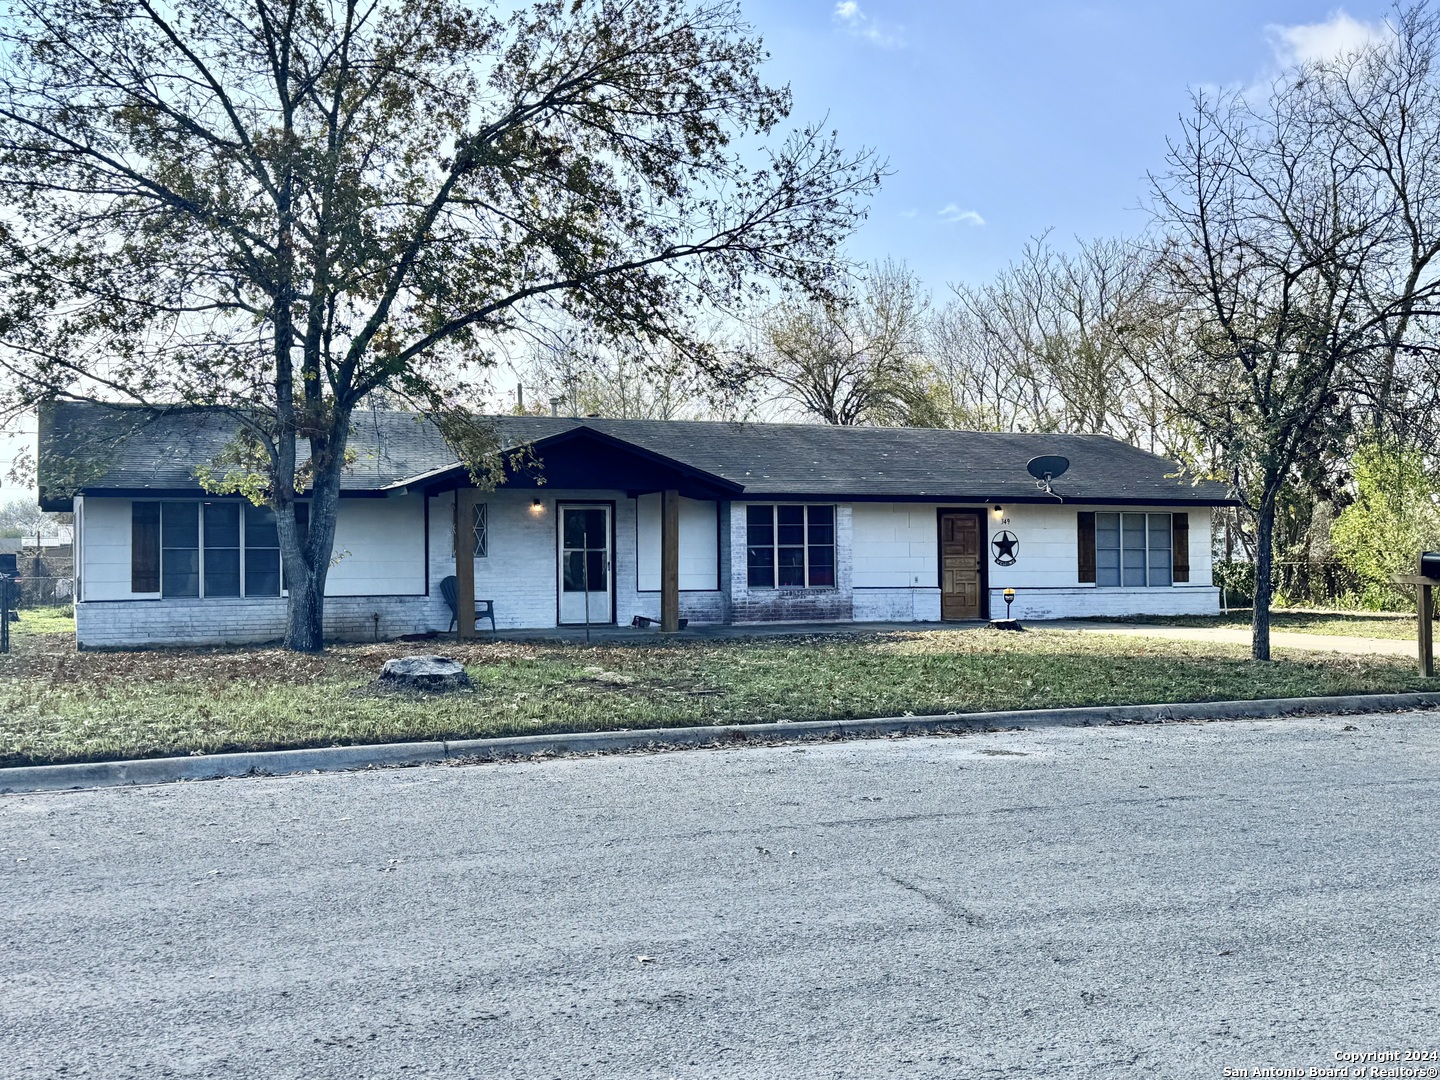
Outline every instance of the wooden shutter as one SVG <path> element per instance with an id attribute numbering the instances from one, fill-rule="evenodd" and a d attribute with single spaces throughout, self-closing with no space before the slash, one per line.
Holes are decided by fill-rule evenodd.
<path id="1" fill-rule="evenodd" d="M 160 587 L 160 504 L 156 502 L 138 502 L 132 502 L 132 593 L 159 593 Z"/>
<path id="2" fill-rule="evenodd" d="M 1094 512 L 1077 512 L 1078 534 L 1078 581 L 1082 583 L 1094 583 L 1096 579 L 1096 537 Z"/>
<path id="3" fill-rule="evenodd" d="M 1188 513 L 1173 513 L 1172 518 L 1172 576 L 1174 582 L 1188 582 L 1190 578 L 1189 549 L 1189 532 Z"/>

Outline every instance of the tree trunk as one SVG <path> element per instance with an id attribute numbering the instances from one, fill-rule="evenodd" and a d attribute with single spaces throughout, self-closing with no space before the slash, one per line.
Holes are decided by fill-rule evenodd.
<path id="1" fill-rule="evenodd" d="M 309 509 L 308 534 L 296 560 L 286 560 L 289 599 L 284 647 L 295 651 L 318 652 L 324 648 L 324 607 L 325 587 L 332 556 L 338 509 L 340 483 L 349 431 L 350 414 L 348 409 L 336 408 L 327 438 L 312 440 L 312 460 L 318 458 Z M 293 576 L 289 572 L 292 561 L 299 564 Z"/>
<path id="2" fill-rule="evenodd" d="M 310 573 L 304 582 L 289 582 L 288 594 L 287 626 L 284 642 L 285 648 L 299 652 L 321 652 L 324 646 L 323 624 L 324 574 Z"/>
<path id="3" fill-rule="evenodd" d="M 1267 661 L 1271 660 L 1270 637 L 1270 610 L 1272 591 L 1273 553 L 1273 537 L 1276 508 L 1275 494 L 1269 492 L 1262 498 L 1257 521 L 1256 565 L 1252 625 L 1252 660 Z"/>

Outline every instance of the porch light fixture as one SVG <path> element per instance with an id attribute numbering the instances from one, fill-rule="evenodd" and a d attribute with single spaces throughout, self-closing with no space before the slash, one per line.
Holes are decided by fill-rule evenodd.
<path id="1" fill-rule="evenodd" d="M 537 515 L 543 513 L 544 507 L 542 502 L 538 497 L 532 500 L 530 508 L 531 513 Z"/>
<path id="2" fill-rule="evenodd" d="M 1003 513 L 1002 505 L 997 504 L 993 506 L 993 510 L 994 514 L 999 515 Z"/>

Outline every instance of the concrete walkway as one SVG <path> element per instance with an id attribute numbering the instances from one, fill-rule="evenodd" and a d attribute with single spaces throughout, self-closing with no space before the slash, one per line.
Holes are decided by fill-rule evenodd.
<path id="1" fill-rule="evenodd" d="M 659 641 L 708 640 L 776 636 L 968 630 L 988 625 L 982 620 L 940 623 L 890 622 L 852 623 L 790 623 L 697 625 L 670 635 L 662 634 L 656 626 L 641 629 L 628 626 L 601 625 L 591 626 L 588 640 L 596 644 L 642 643 Z M 1024 621 L 1026 628 L 1128 636 L 1144 636 L 1175 640 L 1248 645 L 1251 639 L 1249 626 L 1184 627 L 1133 623 L 1113 623 L 1078 620 Z M 1415 656 L 1417 648 L 1415 641 L 1364 637 L 1272 631 L 1273 648 L 1336 652 L 1355 655 Z M 504 631 L 499 634 L 501 641 L 582 643 L 588 639 L 583 626 L 545 629 Z M 488 636 L 482 630 L 481 641 Z"/>
<path id="2" fill-rule="evenodd" d="M 652 642 L 660 640 L 709 640 L 749 637 L 931 631 L 974 629 L 988 625 L 984 620 L 944 623 L 880 622 L 872 623 L 795 623 L 700 625 L 666 636 L 655 627 L 638 629 L 627 626 L 591 626 L 589 641 L 610 644 Z M 1126 636 L 1144 636 L 1174 640 L 1249 645 L 1251 632 L 1248 626 L 1181 627 L 1134 623 L 1113 623 L 1078 620 L 1023 621 L 1028 628 Z M 1273 648 L 1336 652 L 1355 655 L 1415 656 L 1417 647 L 1415 641 L 1364 637 L 1272 631 Z M 536 630 L 510 630 L 500 633 L 501 640 L 517 641 L 582 642 L 587 639 L 583 627 Z"/>
<path id="3" fill-rule="evenodd" d="M 1032 627 L 1097 634 L 1155 637 L 1176 640 L 1249 645 L 1251 640 L 1250 627 L 1219 626 L 1213 627 L 1186 627 L 1058 620 L 1050 622 L 1037 622 L 1026 624 Z M 1272 648 L 1335 652 L 1359 655 L 1417 656 L 1416 641 L 1352 636 L 1311 634 L 1271 630 Z"/>

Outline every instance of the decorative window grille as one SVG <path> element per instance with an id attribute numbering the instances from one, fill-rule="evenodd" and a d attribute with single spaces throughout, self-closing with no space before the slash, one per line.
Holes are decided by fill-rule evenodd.
<path id="1" fill-rule="evenodd" d="M 488 534 L 487 503 L 477 503 L 474 510 L 474 535 L 473 554 L 475 558 L 484 558 L 488 556 Z"/>

